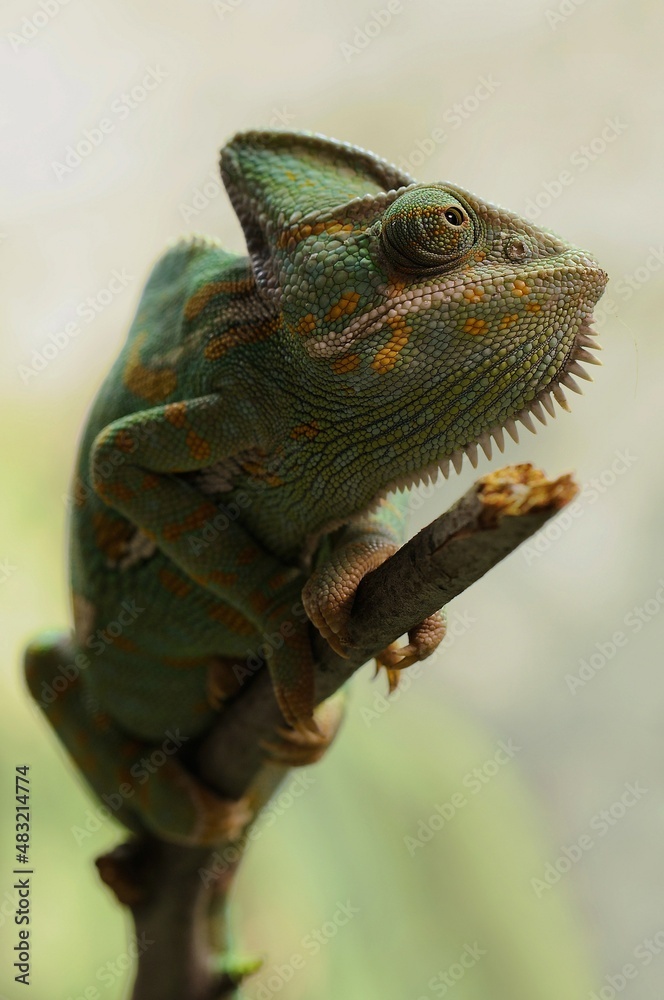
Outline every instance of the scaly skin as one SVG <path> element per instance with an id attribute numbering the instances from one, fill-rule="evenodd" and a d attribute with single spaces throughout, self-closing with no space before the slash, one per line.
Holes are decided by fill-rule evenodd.
<path id="1" fill-rule="evenodd" d="M 552 407 L 551 392 L 564 405 L 561 383 L 571 388 L 593 343 L 588 321 L 607 277 L 588 254 L 450 184 L 421 184 L 366 151 L 305 133 L 251 132 L 238 135 L 221 153 L 222 177 L 245 232 L 250 258 L 238 258 L 202 237 L 179 242 L 158 262 L 146 286 L 125 347 L 97 397 L 84 434 L 76 476 L 71 533 L 71 557 L 76 639 L 69 645 L 44 639 L 27 650 L 30 687 L 93 787 L 106 795 L 127 784 L 118 814 L 128 825 L 188 843 L 217 840 L 242 818 L 200 786 L 174 753 L 142 783 L 139 764 L 174 731 L 184 740 L 206 732 L 229 694 L 251 673 L 246 656 L 261 645 L 284 717 L 297 731 L 269 749 L 290 764 L 319 756 L 327 738 L 314 732 L 312 660 L 307 615 L 336 649 L 345 650 L 345 621 L 362 575 L 388 557 L 403 541 L 406 501 L 389 492 L 448 468 L 507 431 Z M 387 650 L 380 659 L 392 671 L 432 652 L 445 632 L 436 615 L 413 630 L 407 648 Z M 70 676 L 62 690 L 51 699 L 52 681 L 64 672 Z"/>

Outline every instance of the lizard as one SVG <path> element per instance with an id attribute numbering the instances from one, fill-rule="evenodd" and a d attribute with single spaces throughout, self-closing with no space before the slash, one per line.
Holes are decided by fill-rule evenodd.
<path id="1" fill-rule="evenodd" d="M 267 753 L 291 766 L 316 759 L 328 745 L 339 721 L 314 712 L 314 669 L 310 622 L 339 653 L 347 652 L 346 623 L 360 579 L 394 553 L 404 539 L 409 487 L 454 469 L 504 443 L 504 430 L 517 439 L 517 421 L 533 430 L 532 416 L 544 423 L 595 360 L 592 312 L 608 278 L 591 254 L 449 182 L 421 182 L 362 148 L 306 132 L 255 130 L 238 133 L 221 151 L 222 179 L 245 236 L 247 256 L 232 254 L 216 239 L 193 235 L 170 246 L 149 275 L 124 347 L 99 391 L 83 432 L 72 492 L 69 542 L 74 636 L 43 633 L 26 650 L 25 667 L 29 689 L 92 788 L 128 827 L 185 844 L 214 843 L 246 823 L 246 809 L 212 793 L 183 761 L 182 744 L 204 734 L 255 667 L 268 666 L 285 725 Z M 445 635 L 440 613 L 415 626 L 404 645 L 387 648 L 378 658 L 394 685 L 399 670 L 431 654 Z"/>

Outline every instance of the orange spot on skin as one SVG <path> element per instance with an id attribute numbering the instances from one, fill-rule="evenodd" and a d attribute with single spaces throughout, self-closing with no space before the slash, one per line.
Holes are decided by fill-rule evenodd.
<path id="1" fill-rule="evenodd" d="M 308 423 L 298 425 L 292 429 L 290 435 L 293 440 L 298 440 L 302 438 L 311 439 L 315 438 L 318 434 L 320 429 L 317 421 L 314 420 Z"/>
<path id="2" fill-rule="evenodd" d="M 513 284 L 512 294 L 518 297 L 529 294 L 532 289 L 521 279 L 516 279 Z"/>
<path id="3" fill-rule="evenodd" d="M 464 290 L 463 295 L 467 302 L 472 303 L 476 303 L 481 302 L 485 294 L 485 289 L 481 286 L 469 286 Z"/>
<path id="4" fill-rule="evenodd" d="M 479 262 L 483 261 L 486 257 L 486 252 L 484 251 L 479 251 L 475 253 L 474 258 L 475 261 Z"/>
<path id="5" fill-rule="evenodd" d="M 405 289 L 407 284 L 405 280 L 399 280 L 395 279 L 387 285 L 387 296 L 390 298 L 400 293 Z"/>
<path id="6" fill-rule="evenodd" d="M 158 577 L 160 582 L 165 589 L 179 598 L 184 598 L 192 589 L 189 583 L 167 568 L 164 568 L 159 571 Z"/>
<path id="7" fill-rule="evenodd" d="M 463 331 L 468 334 L 473 335 L 479 335 L 485 332 L 487 328 L 487 322 L 476 317 L 469 317 L 464 324 Z"/>
<path id="8" fill-rule="evenodd" d="M 220 603 L 209 612 L 209 617 L 218 622 L 230 631 L 238 635 L 247 636 L 254 634 L 254 629 L 250 622 L 237 610 L 222 603 Z"/>
<path id="9" fill-rule="evenodd" d="M 221 294 L 235 294 L 252 291 L 254 287 L 253 277 L 245 279 L 215 281 L 198 289 L 187 301 L 184 308 L 184 316 L 186 320 L 192 320 L 197 317 L 212 299 Z"/>
<path id="10" fill-rule="evenodd" d="M 209 459 L 211 452 L 211 446 L 205 439 L 192 430 L 187 433 L 186 442 L 187 446 L 193 458 L 200 462 Z"/>
<path id="11" fill-rule="evenodd" d="M 352 314 L 356 308 L 361 296 L 359 293 L 351 291 L 345 291 L 335 305 L 332 306 L 324 318 L 326 322 L 336 321 L 339 317 Z"/>
<path id="12" fill-rule="evenodd" d="M 125 429 L 116 432 L 113 441 L 114 445 L 122 452 L 129 453 L 135 449 L 135 443 L 133 438 L 129 432 Z"/>
<path id="13" fill-rule="evenodd" d="M 231 588 L 236 584 L 238 578 L 237 573 L 231 573 L 218 570 L 212 570 L 206 577 L 207 582 L 211 583 L 223 588 Z"/>
<path id="14" fill-rule="evenodd" d="M 142 363 L 140 354 L 141 346 L 147 338 L 147 333 L 143 332 L 137 335 L 129 349 L 127 362 L 123 374 L 123 381 L 128 390 L 140 398 L 152 403 L 162 402 L 175 391 L 177 384 L 177 375 L 173 369 L 164 367 L 160 368 L 149 368 Z"/>
<path id="15" fill-rule="evenodd" d="M 112 643 L 116 649 L 117 648 L 124 652 L 131 654 L 138 652 L 138 646 L 134 641 L 123 635 L 119 635 L 112 638 Z"/>
<path id="16" fill-rule="evenodd" d="M 134 499 L 134 493 L 129 487 L 122 483 L 117 483 L 109 482 L 99 487 L 99 494 L 102 498 L 106 497 L 128 502 Z"/>
<path id="17" fill-rule="evenodd" d="M 525 311 L 532 313 L 536 313 L 540 311 L 541 307 L 539 303 L 535 302 L 531 303 L 525 303 Z"/>
<path id="18" fill-rule="evenodd" d="M 518 319 L 518 314 L 507 314 L 502 317 L 498 326 L 498 330 L 503 330 L 514 324 Z"/>
<path id="19" fill-rule="evenodd" d="M 192 511 L 181 521 L 177 522 L 173 522 L 164 526 L 162 534 L 166 541 L 177 541 L 183 533 L 195 530 L 205 525 L 207 521 L 212 520 L 218 513 L 216 506 L 210 503 L 203 503 L 199 507 Z"/>
<path id="20" fill-rule="evenodd" d="M 279 486 L 283 484 L 283 480 L 276 474 L 269 471 L 262 462 L 248 460 L 240 463 L 240 467 L 247 475 L 264 483 L 269 486 Z"/>
<path id="21" fill-rule="evenodd" d="M 401 351 L 408 342 L 409 335 L 412 331 L 412 327 L 408 326 L 402 316 L 394 319 L 388 319 L 386 325 L 392 328 L 392 336 L 389 342 L 377 352 L 370 366 L 379 374 L 383 374 L 391 370 L 395 365 Z"/>
<path id="22" fill-rule="evenodd" d="M 94 513 L 92 521 L 96 544 L 98 548 L 110 561 L 115 562 L 119 560 L 125 552 L 127 544 L 135 533 L 135 528 L 126 520 L 105 512 Z"/>
<path id="23" fill-rule="evenodd" d="M 267 581 L 267 587 L 273 591 L 279 591 L 293 580 L 293 569 L 287 568 L 278 572 Z"/>
<path id="24" fill-rule="evenodd" d="M 360 356 L 356 354 L 352 354 L 336 359 L 332 364 L 332 369 L 335 374 L 344 374 L 352 371 L 356 369 L 360 363 Z"/>
<path id="25" fill-rule="evenodd" d="M 260 323 L 250 326 L 233 326 L 221 333 L 214 334 L 207 343 L 203 353 L 206 360 L 217 360 L 234 347 L 244 344 L 256 343 L 266 339 L 279 329 L 279 319 L 275 317 Z"/>
<path id="26" fill-rule="evenodd" d="M 283 249 L 289 247 L 291 240 L 294 245 L 312 235 L 316 236 L 325 232 L 331 234 L 342 232 L 353 232 L 353 227 L 351 223 L 344 224 L 331 219 L 327 221 L 317 223 L 313 226 L 307 223 L 299 225 L 297 224 L 291 228 L 283 230 L 280 234 L 277 240 L 277 244 L 278 248 Z"/>
<path id="27" fill-rule="evenodd" d="M 353 228 L 352 224 L 345 224 L 339 223 L 329 222 L 325 224 L 324 231 L 328 233 L 333 234 L 340 232 L 352 232 Z"/>
<path id="28" fill-rule="evenodd" d="M 304 337 L 309 336 L 316 328 L 316 319 L 313 313 L 308 313 L 299 320 L 295 328 L 296 333 Z"/>
<path id="29" fill-rule="evenodd" d="M 259 591 L 255 591 L 249 598 L 252 609 L 259 614 L 263 614 L 269 606 L 270 602 L 266 596 Z"/>
<path id="30" fill-rule="evenodd" d="M 164 409 L 164 419 L 174 426 L 181 428 L 185 426 L 186 420 L 187 404 L 183 402 L 168 404 Z"/>
<path id="31" fill-rule="evenodd" d="M 224 335 L 219 334 L 214 336 L 207 344 L 204 351 L 204 357 L 208 360 L 217 360 L 225 354 L 227 349 L 227 344 Z"/>

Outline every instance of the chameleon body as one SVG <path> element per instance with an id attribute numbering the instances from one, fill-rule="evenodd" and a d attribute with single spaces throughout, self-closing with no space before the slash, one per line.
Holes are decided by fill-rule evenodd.
<path id="1" fill-rule="evenodd" d="M 233 256 L 213 240 L 194 238 L 178 242 L 157 262 L 143 293 L 127 342 L 97 397 L 83 436 L 72 497 L 71 570 L 76 637 L 71 641 L 40 638 L 27 651 L 28 684 L 96 793 L 123 799 L 117 814 L 127 825 L 186 843 L 213 842 L 232 822 L 231 812 L 182 763 L 179 745 L 205 732 L 254 663 L 266 662 L 295 747 L 316 746 L 309 618 L 336 649 L 345 649 L 344 623 L 360 578 L 394 552 L 403 539 L 407 501 L 397 491 L 476 454 L 520 421 L 543 416 L 592 357 L 591 313 L 607 277 L 590 255 L 447 182 L 422 184 L 364 150 L 309 134 L 254 130 L 237 136 L 222 150 L 221 174 L 246 236 L 248 257 Z M 386 651 L 381 662 L 393 669 L 430 654 L 445 632 L 436 615 L 412 631 L 407 646 Z"/>

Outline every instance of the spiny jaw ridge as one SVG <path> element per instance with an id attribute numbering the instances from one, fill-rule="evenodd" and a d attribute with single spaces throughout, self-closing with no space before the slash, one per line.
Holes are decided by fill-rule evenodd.
<path id="1" fill-rule="evenodd" d="M 541 391 L 522 410 L 482 434 L 478 440 L 431 464 L 421 471 L 410 475 L 385 488 L 378 496 L 383 496 L 395 489 L 401 492 L 412 487 L 434 484 L 440 473 L 445 480 L 449 477 L 450 466 L 459 474 L 462 468 L 465 455 L 475 469 L 478 464 L 478 445 L 482 449 L 488 460 L 492 458 L 492 438 L 501 454 L 505 444 L 504 431 L 508 433 L 515 443 L 519 442 L 517 421 L 534 434 L 538 431 L 533 421 L 533 416 L 542 424 L 547 425 L 547 415 L 552 418 L 557 417 L 556 402 L 564 411 L 570 411 L 563 387 L 581 395 L 583 391 L 574 377 L 592 381 L 592 377 L 581 365 L 588 364 L 602 365 L 601 361 L 589 353 L 590 349 L 597 352 L 602 349 L 595 339 L 596 334 L 585 322 L 577 335 L 568 361 L 556 382 Z"/>

